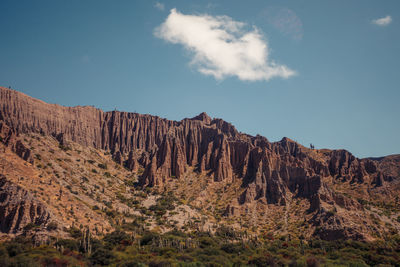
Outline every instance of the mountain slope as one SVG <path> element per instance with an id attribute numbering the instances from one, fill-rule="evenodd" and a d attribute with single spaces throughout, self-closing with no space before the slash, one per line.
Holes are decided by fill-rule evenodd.
<path id="1" fill-rule="evenodd" d="M 230 124 L 220 119 L 212 119 L 205 113 L 178 122 L 164 119 L 155 116 L 115 111 L 107 113 L 93 107 L 65 107 L 46 103 L 10 89 L 0 88 L 0 131 L 4 146 L 10 149 L 37 168 L 34 150 L 23 139 L 39 136 L 56 148 L 82 147 L 78 150 L 93 149 L 110 163 L 111 157 L 123 171 L 137 178 L 137 191 L 147 188 L 159 193 L 172 192 L 183 202 L 188 202 L 202 213 L 210 225 L 224 223 L 258 232 L 262 230 L 273 231 L 283 235 L 315 235 L 323 239 L 332 240 L 340 238 L 350 238 L 360 240 L 371 240 L 399 230 L 400 226 L 396 219 L 399 215 L 399 156 L 392 156 L 381 159 L 358 159 L 346 150 L 321 150 L 309 149 L 287 138 L 274 143 L 261 136 L 254 137 L 239 132 Z M 121 187 L 124 180 L 115 175 L 121 182 Z M 86 160 L 76 153 L 75 157 Z"/>

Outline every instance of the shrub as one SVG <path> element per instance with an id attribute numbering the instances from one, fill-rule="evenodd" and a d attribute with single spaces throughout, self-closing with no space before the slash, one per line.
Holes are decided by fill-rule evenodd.
<path id="1" fill-rule="evenodd" d="M 62 151 L 66 151 L 71 150 L 71 148 L 67 146 L 63 145 L 60 144 L 59 147 Z"/>
<path id="2" fill-rule="evenodd" d="M 99 168 L 104 169 L 108 169 L 107 164 L 103 163 L 105 164 L 102 163 L 99 163 L 98 166 Z"/>
<path id="3" fill-rule="evenodd" d="M 117 217 L 118 216 L 118 212 L 114 210 L 107 209 L 105 212 L 108 217 L 113 218 Z"/>
<path id="4" fill-rule="evenodd" d="M 82 234 L 81 230 L 75 227 L 71 227 L 68 231 L 71 237 L 74 238 L 79 238 L 83 235 Z"/>
<path id="5" fill-rule="evenodd" d="M 115 231 L 106 235 L 103 240 L 111 245 L 115 246 L 116 245 L 121 244 L 123 240 L 127 241 L 130 239 L 128 235 L 125 232 L 118 230 Z"/>
<path id="6" fill-rule="evenodd" d="M 41 266 L 33 259 L 27 256 L 23 255 L 18 255 L 12 260 L 14 261 L 12 265 L 10 266 L 22 266 L 37 267 Z"/>
<path id="7" fill-rule="evenodd" d="M 113 252 L 108 249 L 106 249 L 101 247 L 97 249 L 92 254 L 90 258 L 91 263 L 94 265 L 98 264 L 99 265 L 109 265 L 114 257 Z"/>
<path id="8" fill-rule="evenodd" d="M 131 261 L 123 263 L 120 265 L 118 266 L 125 267 L 145 267 L 148 265 L 135 261 Z"/>
<path id="9" fill-rule="evenodd" d="M 8 253 L 5 247 L 1 246 L 0 249 L 0 266 L 11 266 L 11 262 L 10 262 Z"/>
<path id="10" fill-rule="evenodd" d="M 112 209 L 112 201 L 109 201 L 103 200 L 104 205 L 109 208 Z"/>
<path id="11" fill-rule="evenodd" d="M 166 212 L 166 210 L 164 206 L 158 205 L 157 204 L 150 206 L 149 209 L 150 210 L 154 212 L 157 216 L 161 216 L 165 214 Z"/>
<path id="12" fill-rule="evenodd" d="M 216 235 L 222 237 L 234 238 L 236 235 L 236 234 L 233 228 L 222 225 L 222 226 L 217 229 L 216 231 Z"/>
<path id="13" fill-rule="evenodd" d="M 57 257 L 47 257 L 43 260 L 43 264 L 46 266 L 69 266 L 71 265 L 69 261 L 69 260 Z"/>
<path id="14" fill-rule="evenodd" d="M 168 261 L 165 261 L 165 260 L 163 261 L 153 261 L 149 263 L 149 267 L 169 267 L 173 265 Z"/>
<path id="15" fill-rule="evenodd" d="M 27 223 L 29 224 L 25 225 L 24 229 L 25 231 L 29 231 L 35 228 L 36 228 L 40 227 L 34 223 Z"/>
<path id="16" fill-rule="evenodd" d="M 200 248 L 204 248 L 212 246 L 216 246 L 216 243 L 214 239 L 210 237 L 206 236 L 199 238 L 200 244 Z"/>
<path id="17" fill-rule="evenodd" d="M 310 258 L 307 258 L 306 263 L 308 267 L 319 267 L 320 265 L 319 266 L 319 262 L 316 258 L 312 257 L 308 257 Z"/>
<path id="18" fill-rule="evenodd" d="M 7 245 L 7 251 L 9 256 L 12 257 L 13 257 L 24 252 L 24 246 L 21 244 L 16 242 L 12 242 Z"/>
<path id="19" fill-rule="evenodd" d="M 276 264 L 274 258 L 271 256 L 266 256 L 262 257 L 258 256 L 248 262 L 249 265 L 262 266 L 276 266 Z"/>
<path id="20" fill-rule="evenodd" d="M 144 234 L 140 241 L 140 243 L 142 246 L 150 244 L 154 238 L 155 238 L 159 235 L 154 234 L 156 233 L 150 232 L 146 232 L 148 233 Z"/>
<path id="21" fill-rule="evenodd" d="M 51 222 L 47 225 L 47 230 L 52 231 L 56 230 L 58 229 L 58 225 L 57 222 L 53 222 L 55 221 Z"/>
<path id="22" fill-rule="evenodd" d="M 233 254 L 237 254 L 242 251 L 242 249 L 241 245 L 229 243 L 225 244 L 221 246 L 221 250 L 222 250 L 228 253 Z"/>
<path id="23" fill-rule="evenodd" d="M 71 251 L 78 251 L 79 247 L 79 245 L 78 241 L 70 239 L 60 239 L 54 244 L 57 246 L 63 246 L 65 248 L 70 250 Z"/>

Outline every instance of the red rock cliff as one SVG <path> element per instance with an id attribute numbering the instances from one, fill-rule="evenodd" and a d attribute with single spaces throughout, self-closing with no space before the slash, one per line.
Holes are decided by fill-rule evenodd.
<path id="1" fill-rule="evenodd" d="M 285 204 L 286 192 L 290 191 L 298 196 L 310 199 L 310 210 L 317 209 L 321 192 L 325 192 L 325 199 L 329 195 L 324 188 L 324 178 L 329 177 L 356 182 L 366 182 L 380 186 L 386 178 L 379 169 L 377 161 L 367 159 L 359 160 L 345 150 L 327 150 L 316 153 L 287 138 L 271 144 L 265 137 L 258 136 L 254 137 L 240 133 L 230 124 L 220 119 L 211 119 L 207 114 L 203 113 L 193 118 L 179 121 L 172 121 L 149 115 L 116 111 L 104 112 L 93 107 L 67 107 L 43 102 L 16 91 L 0 87 L 0 121 L 17 134 L 22 133 L 37 132 L 56 137 L 61 142 L 70 140 L 84 145 L 111 151 L 116 161 L 122 163 L 124 159 L 127 167 L 137 172 L 140 166 L 145 170 L 139 181 L 142 186 L 162 186 L 169 177 L 181 178 L 189 166 L 195 167 L 197 171 L 210 173 L 216 181 L 240 179 L 246 189 L 240 198 L 240 204 L 264 198 L 268 203 Z"/>

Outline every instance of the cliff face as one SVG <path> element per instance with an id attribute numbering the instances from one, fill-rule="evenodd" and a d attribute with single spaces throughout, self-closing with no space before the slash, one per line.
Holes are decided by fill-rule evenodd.
<path id="1" fill-rule="evenodd" d="M 0 87 L 0 122 L 3 126 L 0 130 L 5 137 L 10 130 L 15 135 L 33 132 L 54 136 L 63 144 L 70 140 L 83 145 L 111 151 L 116 162 L 123 164 L 134 172 L 143 169 L 139 182 L 142 186 L 163 187 L 167 178 L 183 179 L 185 173 L 190 166 L 198 172 L 203 172 L 213 176 L 215 182 L 230 182 L 240 178 L 245 191 L 238 199 L 240 204 L 250 203 L 257 200 L 263 200 L 270 204 L 286 205 L 288 193 L 310 200 L 310 212 L 321 210 L 321 202 L 334 203 L 337 198 L 325 183 L 328 177 L 341 181 L 349 181 L 353 183 L 366 183 L 376 186 L 382 186 L 386 181 L 397 177 L 390 178 L 380 170 L 380 161 L 368 159 L 358 159 L 345 150 L 313 150 L 306 148 L 287 138 L 283 138 L 280 142 L 271 143 L 264 137 L 258 136 L 254 137 L 240 133 L 230 124 L 220 119 L 211 119 L 207 114 L 203 113 L 193 118 L 180 121 L 171 121 L 154 116 L 123 112 L 104 112 L 93 107 L 65 107 L 45 103 L 15 91 Z M 29 159 L 29 152 L 15 143 L 16 150 L 20 156 Z"/>
<path id="2" fill-rule="evenodd" d="M 211 173 L 217 181 L 240 178 L 248 189 L 241 200 L 245 202 L 260 198 L 266 198 L 269 203 L 285 203 L 285 191 L 305 186 L 309 179 L 314 180 L 329 176 L 360 182 L 366 180 L 380 184 L 383 178 L 374 160 L 359 160 L 345 150 L 331 151 L 318 159 L 306 148 L 286 138 L 279 142 L 271 143 L 264 137 L 252 137 L 238 132 L 231 124 L 219 119 L 211 119 L 207 114 L 203 113 L 191 119 L 185 119 L 179 122 L 167 120 L 154 116 L 123 112 L 104 112 L 93 107 L 65 107 L 40 101 L 13 90 L 0 88 L 0 119 L 6 127 L 16 134 L 23 133 L 36 132 L 56 137 L 62 144 L 67 139 L 84 145 L 111 151 L 119 163 L 126 159 L 127 167 L 138 170 L 139 165 L 146 169 L 139 183 L 145 186 L 162 186 L 166 178 L 173 177 L 180 178 L 188 166 L 196 167 L 197 171 Z M 17 141 L 14 145 L 21 157 L 29 158 L 29 153 Z M 312 192 L 306 193 L 310 189 L 303 189 L 301 194 L 309 196 Z"/>

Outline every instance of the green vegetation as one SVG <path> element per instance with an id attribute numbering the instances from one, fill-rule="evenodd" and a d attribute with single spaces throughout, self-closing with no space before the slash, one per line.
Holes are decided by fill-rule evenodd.
<path id="1" fill-rule="evenodd" d="M 30 240 L 22 237 L 17 237 L 16 239 L 0 244 L 0 266 L 6 267 L 11 266 L 27 266 L 31 267 L 42 266 L 83 266 L 88 265 L 86 261 L 81 259 L 82 257 L 77 251 L 65 249 L 63 254 L 54 247 L 45 245 L 37 247 L 33 246 Z"/>
<path id="2" fill-rule="evenodd" d="M 105 169 L 109 169 L 108 168 L 107 164 L 103 163 L 99 163 L 98 166 L 99 168 L 107 170 Z"/>
<path id="3" fill-rule="evenodd" d="M 59 148 L 63 151 L 67 151 L 71 150 L 71 148 L 67 146 L 59 144 Z"/>
<path id="4" fill-rule="evenodd" d="M 158 217 L 162 216 L 166 214 L 167 210 L 174 210 L 175 208 L 174 202 L 175 202 L 178 200 L 173 194 L 170 190 L 168 193 L 169 194 L 163 195 L 157 199 L 156 204 L 149 207 L 149 210 L 153 212 Z"/>
<path id="5" fill-rule="evenodd" d="M 392 236 L 388 241 L 367 243 L 347 240 L 330 242 L 319 240 L 295 240 L 275 239 L 271 233 L 257 236 L 251 236 L 244 232 L 238 232 L 228 227 L 221 227 L 213 234 L 198 231 L 190 233 L 186 233 L 174 230 L 161 235 L 144 229 L 144 218 L 137 217 L 133 222 L 123 224 L 121 229 L 107 234 L 101 239 L 91 238 L 87 231 L 74 228 L 69 230 L 72 239 L 63 239 L 55 240 L 49 245 L 34 247 L 28 239 L 19 237 L 13 240 L 0 244 L 0 266 L 88 266 L 99 265 L 128 266 L 372 266 L 382 264 L 386 266 L 399 266 L 400 258 L 400 235 Z"/>
<path id="6" fill-rule="evenodd" d="M 58 226 L 57 222 L 51 222 L 47 225 L 47 229 L 50 231 L 52 231 L 57 230 Z"/>
<path id="7" fill-rule="evenodd" d="M 26 231 L 27 231 L 40 227 L 38 226 L 34 223 L 30 223 L 28 224 L 24 227 L 25 232 Z"/>

